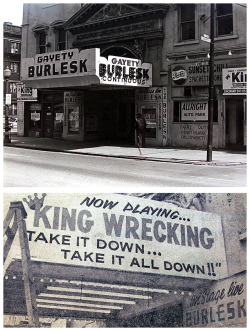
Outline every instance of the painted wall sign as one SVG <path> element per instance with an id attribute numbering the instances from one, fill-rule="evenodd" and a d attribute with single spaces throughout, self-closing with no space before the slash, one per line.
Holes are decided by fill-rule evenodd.
<path id="1" fill-rule="evenodd" d="M 184 121 L 207 121 L 208 119 L 208 102 L 206 101 L 199 102 L 193 101 L 184 101 L 186 102 L 181 102 L 181 120 Z"/>
<path id="2" fill-rule="evenodd" d="M 37 89 L 29 88 L 31 87 L 26 87 L 25 84 L 17 84 L 17 101 L 37 101 Z"/>
<path id="3" fill-rule="evenodd" d="M 90 267 L 129 271 L 215 280 L 227 276 L 227 268 L 221 220 L 219 215 L 181 208 L 173 204 L 138 198 L 125 195 L 105 194 L 88 195 L 82 194 L 46 194 L 42 197 L 31 197 L 24 202 L 28 215 L 26 221 L 32 260 Z M 16 247 L 13 247 L 12 256 L 16 258 L 19 245 L 18 238 L 15 238 Z M 9 203 L 14 199 L 9 195 L 4 204 L 8 209 Z M 19 199 L 25 198 L 22 194 L 18 194 Z M 14 195 L 16 200 L 18 195 Z"/>
<path id="4" fill-rule="evenodd" d="M 135 94 L 136 106 L 137 109 L 145 113 L 144 109 L 148 109 L 151 108 L 156 110 L 156 115 L 155 120 L 156 122 L 154 126 L 155 132 L 149 135 L 148 133 L 148 138 L 155 138 L 158 136 L 162 138 L 162 143 L 164 147 L 166 145 L 167 133 L 167 87 L 151 87 L 143 90 L 138 89 Z M 158 129 L 156 132 L 156 128 Z"/>
<path id="5" fill-rule="evenodd" d="M 152 85 L 152 64 L 148 63 L 142 63 L 141 60 L 137 59 L 121 57 L 113 56 L 108 56 L 108 59 L 100 57 L 98 61 L 98 76 L 102 84 L 122 85 L 133 86 L 139 86 L 148 87 Z"/>
<path id="6" fill-rule="evenodd" d="M 73 134 L 78 134 L 81 126 L 82 126 L 82 111 L 83 95 L 81 92 L 73 91 L 66 91 L 68 92 L 64 92 L 64 118 L 65 118 L 69 119 L 64 123 L 68 125 L 68 132 L 66 133 Z"/>
<path id="7" fill-rule="evenodd" d="M 226 95 L 246 95 L 247 93 L 247 68 L 231 68 L 229 69 L 223 69 L 223 94 Z"/>
<path id="8" fill-rule="evenodd" d="M 177 65 L 179 66 L 173 65 L 172 68 L 172 86 L 180 86 L 178 85 L 185 86 L 209 86 L 209 63 L 189 63 L 187 64 Z M 222 85 L 222 69 L 228 67 L 228 64 L 223 61 L 216 61 L 214 67 L 214 85 Z"/>
<path id="9" fill-rule="evenodd" d="M 244 273 L 217 282 L 209 288 L 201 289 L 197 291 L 191 296 L 185 299 L 183 307 L 184 311 L 183 318 L 183 323 L 184 327 L 231 327 L 235 326 L 240 327 L 246 327 L 246 316 L 247 312 L 246 301 L 246 274 Z"/>

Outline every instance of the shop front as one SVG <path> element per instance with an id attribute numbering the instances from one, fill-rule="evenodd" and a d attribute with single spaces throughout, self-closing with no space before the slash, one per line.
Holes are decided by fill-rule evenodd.
<path id="1" fill-rule="evenodd" d="M 25 131 L 28 136 L 66 139 L 71 140 L 125 143 L 134 144 L 135 136 L 135 113 L 142 113 L 146 120 L 147 125 L 146 132 L 146 145 L 154 145 L 165 146 L 167 133 L 167 94 L 166 87 L 152 87 L 152 65 L 148 63 L 143 63 L 138 59 L 115 56 L 101 57 L 99 48 L 80 51 L 76 49 L 39 55 L 34 58 L 24 59 L 22 67 L 22 79 L 28 87 L 38 89 L 38 97 L 36 102 L 25 102 L 24 106 L 25 112 Z"/>
<path id="2" fill-rule="evenodd" d="M 208 125 L 208 97 L 209 75 L 209 61 L 201 60 L 194 62 L 171 65 L 171 107 L 174 111 L 168 116 L 172 117 L 171 124 L 169 128 L 171 144 L 173 146 L 206 148 L 207 143 Z M 214 79 L 215 91 L 213 121 L 213 148 L 235 148 L 244 149 L 246 145 L 245 132 L 246 82 L 246 77 L 245 60 L 240 58 L 232 60 L 224 59 L 219 60 L 215 59 L 214 72 Z M 225 71 L 238 67 L 239 71 L 244 72 L 244 77 L 239 73 L 235 79 L 239 87 L 238 91 L 230 94 L 231 88 L 222 86 L 228 81 L 228 76 Z M 225 94 L 222 89 L 227 91 Z"/>

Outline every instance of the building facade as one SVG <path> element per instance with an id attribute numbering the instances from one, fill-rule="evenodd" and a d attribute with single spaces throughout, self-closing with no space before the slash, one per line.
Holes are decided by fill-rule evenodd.
<path id="1" fill-rule="evenodd" d="M 20 121 L 19 134 L 27 136 L 50 137 L 84 141 L 95 140 L 100 142 L 106 140 L 134 144 L 135 138 L 134 129 L 135 113 L 142 113 L 147 122 L 146 135 L 146 146 L 206 147 L 207 133 L 209 70 L 209 43 L 200 38 L 210 34 L 210 4 L 168 4 L 164 5 L 140 4 L 25 4 L 23 16 L 22 67 L 22 79 L 27 86 L 38 89 L 36 102 L 20 102 Z M 244 148 L 246 141 L 246 83 L 245 79 L 246 75 L 246 6 L 237 4 L 222 4 L 216 6 L 215 19 L 215 82 L 214 123 L 213 127 L 214 135 L 213 144 L 215 148 L 239 147 Z M 223 87 L 229 74 L 234 78 L 233 87 Z M 87 49 L 92 51 L 88 58 L 86 54 Z"/>
<path id="2" fill-rule="evenodd" d="M 3 69 L 9 68 L 11 71 L 11 75 L 8 82 L 9 86 L 8 94 L 11 94 L 11 104 L 9 107 L 9 116 L 17 119 L 17 92 L 18 84 L 20 84 L 20 72 L 21 50 L 22 27 L 13 25 L 12 23 L 5 22 L 3 25 L 3 39 L 4 45 L 3 52 L 4 50 L 3 59 Z M 6 93 L 4 90 L 4 95 Z"/>

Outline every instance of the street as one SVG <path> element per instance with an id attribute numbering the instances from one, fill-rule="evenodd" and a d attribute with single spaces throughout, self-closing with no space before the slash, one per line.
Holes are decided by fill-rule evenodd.
<path id="1" fill-rule="evenodd" d="M 59 187 L 62 191 L 68 188 L 80 188 L 86 190 L 95 190 L 99 192 L 104 192 L 110 190 L 120 192 L 126 189 L 135 191 L 147 188 L 152 192 L 154 188 L 177 187 L 241 187 L 246 186 L 246 165 L 220 166 L 209 166 L 168 162 L 160 162 L 110 157 L 91 156 L 35 150 L 11 147 L 4 147 L 4 187 Z"/>

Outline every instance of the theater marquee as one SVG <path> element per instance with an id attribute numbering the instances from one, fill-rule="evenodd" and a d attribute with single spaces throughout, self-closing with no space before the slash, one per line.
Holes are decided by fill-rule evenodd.
<path id="1" fill-rule="evenodd" d="M 214 280 L 227 277 L 227 268 L 221 220 L 219 215 L 176 207 L 174 204 L 142 199 L 125 195 L 105 194 L 68 194 L 49 194 L 45 197 L 26 199 L 24 195 L 19 195 L 22 201 L 23 197 L 25 208 L 28 214 L 26 222 L 32 260 L 85 267 L 90 267 L 123 271 L 187 277 Z M 21 257 L 17 254 L 19 243 L 16 238 L 13 252 L 12 257 Z M 5 202 L 7 207 L 12 200 L 9 195 Z"/>
<path id="2" fill-rule="evenodd" d="M 152 84 L 152 65 L 148 63 L 141 63 L 141 60 L 137 59 L 113 56 L 109 56 L 108 59 L 100 56 L 100 49 L 95 48 L 85 50 L 71 49 L 63 51 L 40 54 L 38 54 L 33 58 L 26 58 L 22 60 L 21 75 L 21 80 L 29 86 L 36 87 L 68 87 L 104 84 L 115 85 L 145 87 L 150 87 Z"/>

